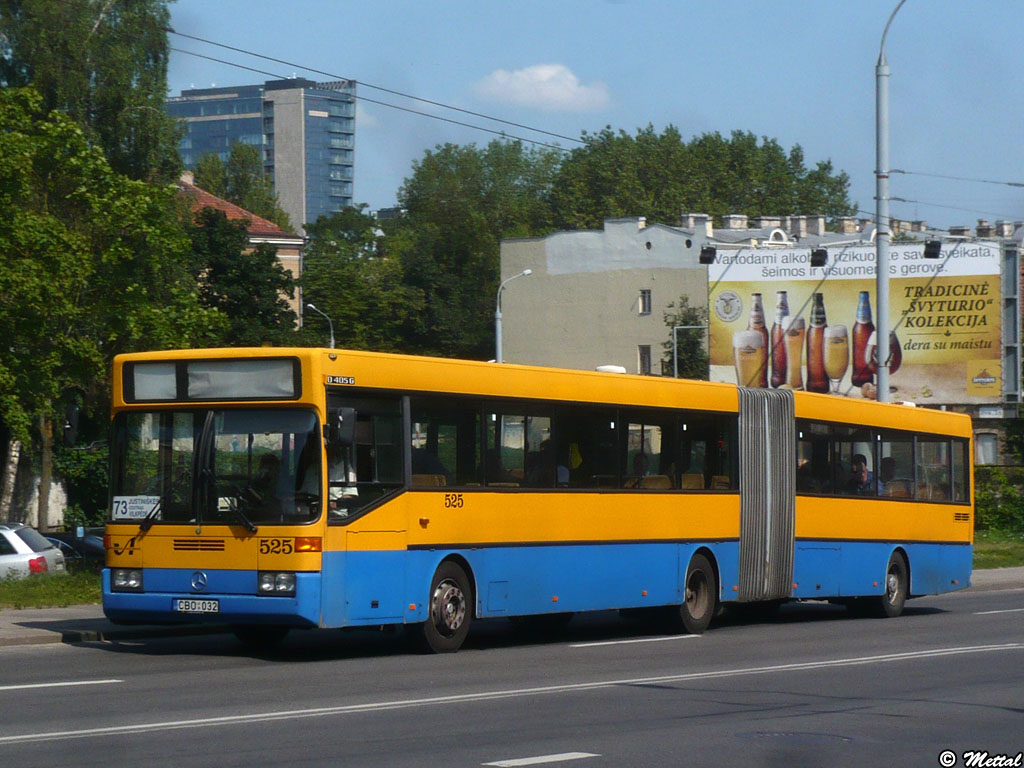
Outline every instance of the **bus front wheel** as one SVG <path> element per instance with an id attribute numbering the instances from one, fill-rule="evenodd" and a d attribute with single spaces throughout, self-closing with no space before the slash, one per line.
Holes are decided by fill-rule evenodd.
<path id="1" fill-rule="evenodd" d="M 428 619 L 421 625 L 421 637 L 424 650 L 436 653 L 456 652 L 463 644 L 472 621 L 473 605 L 472 587 L 463 568 L 451 561 L 446 561 L 439 566 L 431 582 Z"/>
<path id="2" fill-rule="evenodd" d="M 685 583 L 684 601 L 678 608 L 678 620 L 673 622 L 677 628 L 692 634 L 701 634 L 707 629 L 716 612 L 718 604 L 718 588 L 714 569 L 706 556 L 697 553 L 691 560 L 686 574 Z"/>

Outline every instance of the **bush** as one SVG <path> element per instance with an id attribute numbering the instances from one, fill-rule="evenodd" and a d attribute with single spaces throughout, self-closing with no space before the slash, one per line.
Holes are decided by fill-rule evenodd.
<path id="1" fill-rule="evenodd" d="M 975 468 L 975 510 L 977 530 L 997 530 L 1007 532 L 1024 533 L 1024 467 L 1005 467 L 986 466 Z"/>

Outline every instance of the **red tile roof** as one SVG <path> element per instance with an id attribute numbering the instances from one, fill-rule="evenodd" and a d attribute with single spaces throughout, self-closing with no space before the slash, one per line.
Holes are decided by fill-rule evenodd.
<path id="1" fill-rule="evenodd" d="M 247 222 L 247 230 L 250 237 L 261 238 L 299 238 L 297 234 L 287 231 L 270 221 L 254 214 L 236 205 L 214 195 L 198 187 L 184 179 L 180 179 L 177 183 L 182 192 L 189 198 L 192 211 L 197 212 L 204 208 L 211 208 L 224 212 L 229 221 L 243 220 Z"/>

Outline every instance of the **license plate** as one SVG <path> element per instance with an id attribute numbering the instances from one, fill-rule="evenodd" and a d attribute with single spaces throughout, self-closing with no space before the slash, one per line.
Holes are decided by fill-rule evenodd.
<path id="1" fill-rule="evenodd" d="M 175 599 L 174 610 L 179 613 L 200 614 L 219 613 L 219 601 L 212 599 Z"/>

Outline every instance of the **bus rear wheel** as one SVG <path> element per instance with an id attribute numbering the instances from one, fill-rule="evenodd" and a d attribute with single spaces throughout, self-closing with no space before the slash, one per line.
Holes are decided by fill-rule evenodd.
<path id="1" fill-rule="evenodd" d="M 692 558 L 688 567 L 684 584 L 684 602 L 674 611 L 673 624 L 675 629 L 685 631 L 691 634 L 701 634 L 707 629 L 717 610 L 718 604 L 718 587 L 714 569 L 705 555 L 697 554 Z"/>
<path id="2" fill-rule="evenodd" d="M 878 604 L 878 616 L 886 618 L 893 618 L 902 614 L 909 590 L 908 567 L 903 555 L 895 551 L 890 558 L 886 571 L 885 584 L 885 592 Z"/>
<path id="3" fill-rule="evenodd" d="M 421 625 L 421 638 L 424 651 L 436 653 L 448 653 L 457 651 L 463 643 L 468 633 L 472 621 L 473 607 L 472 587 L 464 570 L 457 564 L 451 561 L 445 561 L 439 566 L 431 582 L 428 619 Z"/>

